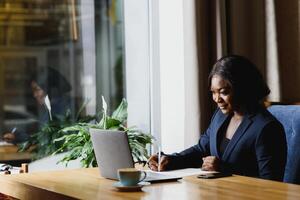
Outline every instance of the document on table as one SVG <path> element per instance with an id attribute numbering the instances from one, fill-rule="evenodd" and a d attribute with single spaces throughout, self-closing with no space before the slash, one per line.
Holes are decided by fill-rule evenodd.
<path id="1" fill-rule="evenodd" d="M 0 140 L 0 146 L 10 146 L 14 144 L 10 143 L 9 143 L 5 141 Z"/>
<path id="2" fill-rule="evenodd" d="M 205 171 L 200 168 L 187 168 L 185 169 L 175 170 L 167 171 L 157 172 L 150 170 L 144 170 L 147 172 L 151 172 L 156 174 L 160 174 L 169 176 L 180 177 L 191 176 L 195 175 L 206 174 L 215 173 L 215 171 Z"/>

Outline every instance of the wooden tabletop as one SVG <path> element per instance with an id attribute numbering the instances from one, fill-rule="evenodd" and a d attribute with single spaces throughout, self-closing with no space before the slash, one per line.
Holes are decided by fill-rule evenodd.
<path id="1" fill-rule="evenodd" d="M 88 169 L 83 169 L 69 170 L 50 172 L 40 172 L 24 174 L 10 175 L 0 175 L 0 192 L 21 199 L 71 199 L 75 198 L 82 199 L 130 199 L 137 200 L 141 199 L 146 200 L 169 199 L 174 200 L 197 199 L 259 199 L 263 200 L 268 199 L 274 200 L 279 199 L 300 199 L 300 185 L 289 184 L 278 182 L 239 176 L 235 176 L 216 179 L 199 179 L 193 176 L 185 178 L 176 182 L 172 182 L 153 184 L 143 187 L 141 192 L 120 192 L 112 186 L 115 181 L 102 178 L 99 174 L 97 167 Z"/>
<path id="2" fill-rule="evenodd" d="M 18 152 L 18 146 L 14 145 L 0 145 L 0 162 L 10 161 L 21 160 L 29 160 L 33 157 L 32 156 L 30 152 Z"/>

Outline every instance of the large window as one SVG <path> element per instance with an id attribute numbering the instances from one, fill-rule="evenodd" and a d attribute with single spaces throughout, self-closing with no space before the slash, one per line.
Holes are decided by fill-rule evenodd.
<path id="1" fill-rule="evenodd" d="M 48 94 L 52 107 L 52 112 L 59 112 L 63 113 L 66 108 L 70 108 L 73 114 L 87 98 L 89 103 L 84 111 L 88 114 L 94 114 L 101 104 L 102 94 L 108 102 L 110 110 L 113 110 L 125 95 L 123 52 L 123 12 L 121 0 L 63 0 L 59 1 L 49 0 L 1 0 L 0 5 L 0 127 L 0 135 L 12 131 L 21 135 L 29 135 L 35 132 L 43 122 L 47 121 L 49 116 L 43 109 L 43 102 L 39 98 L 40 92 Z"/>
<path id="2" fill-rule="evenodd" d="M 127 80 L 127 96 L 129 103 L 129 111 L 128 124 L 135 125 L 149 132 L 155 137 L 157 142 L 165 153 L 172 153 L 181 150 L 194 144 L 199 139 L 199 118 L 197 107 L 199 103 L 198 98 L 197 80 L 198 68 L 196 50 L 195 10 L 194 1 L 178 0 L 161 1 L 159 0 L 133 0 L 129 1 L 124 1 L 125 21 L 126 64 Z"/>

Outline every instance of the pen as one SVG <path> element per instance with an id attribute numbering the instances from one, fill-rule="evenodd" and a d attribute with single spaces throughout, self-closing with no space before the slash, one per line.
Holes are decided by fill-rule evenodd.
<path id="1" fill-rule="evenodd" d="M 161 150 L 159 146 L 158 148 L 158 171 L 160 171 L 161 159 Z"/>

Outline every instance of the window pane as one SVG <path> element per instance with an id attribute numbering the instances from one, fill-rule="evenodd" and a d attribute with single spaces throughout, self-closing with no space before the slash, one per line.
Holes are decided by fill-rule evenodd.
<path id="1" fill-rule="evenodd" d="M 17 141 L 26 138 L 26 134 L 35 133 L 42 124 L 48 121 L 50 116 L 44 104 L 45 95 L 48 95 L 51 105 L 51 115 L 64 114 L 69 108 L 74 118 L 75 113 L 86 99 L 90 101 L 85 110 L 86 114 L 93 114 L 102 107 L 101 96 L 104 96 L 109 106 L 110 111 L 114 110 L 125 94 L 123 55 L 123 13 L 121 0 L 63 0 L 59 1 L 47 0 L 1 0 L 0 5 L 0 128 L 0 135 L 15 130 L 15 135 L 20 136 Z"/>

